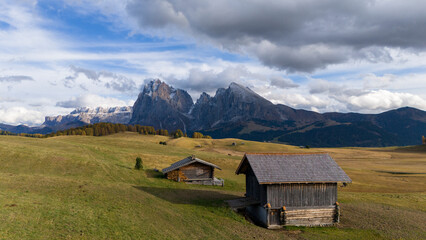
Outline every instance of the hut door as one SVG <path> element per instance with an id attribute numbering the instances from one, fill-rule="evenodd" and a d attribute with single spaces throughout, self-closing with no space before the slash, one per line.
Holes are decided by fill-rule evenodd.
<path id="1" fill-rule="evenodd" d="M 269 225 L 281 225 L 280 216 L 280 210 L 278 209 L 271 209 L 270 208 L 268 217 L 269 219 Z"/>

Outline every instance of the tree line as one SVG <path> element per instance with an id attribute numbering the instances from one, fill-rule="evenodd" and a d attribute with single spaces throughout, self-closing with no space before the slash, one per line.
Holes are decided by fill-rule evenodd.
<path id="1" fill-rule="evenodd" d="M 8 135 L 29 137 L 42 138 L 52 137 L 59 136 L 76 135 L 89 136 L 105 136 L 121 132 L 136 132 L 140 134 L 147 135 L 155 135 L 170 136 L 176 138 L 187 137 L 187 134 L 182 132 L 182 130 L 178 129 L 170 134 L 168 130 L 164 129 L 160 129 L 156 130 L 153 126 L 132 125 L 128 125 L 116 123 L 96 123 L 83 126 L 54 132 L 47 134 L 33 134 L 21 133 L 17 134 L 6 131 L 0 130 L 0 135 Z M 198 132 L 194 132 L 192 136 L 194 138 L 211 138 L 211 137 Z"/>
<path id="2" fill-rule="evenodd" d="M 145 135 L 160 135 L 169 136 L 168 131 L 164 129 L 156 130 L 153 126 L 130 125 L 121 124 L 117 123 L 96 123 L 94 124 L 86 125 L 81 127 L 66 129 L 67 130 L 58 131 L 53 133 L 47 134 L 47 137 L 59 136 L 72 135 L 95 136 L 105 136 L 121 132 L 136 132 Z"/>
<path id="3" fill-rule="evenodd" d="M 36 138 L 42 138 L 47 137 L 43 134 L 36 134 L 20 133 L 13 133 L 8 131 L 0 130 L 0 135 L 3 135 L 18 136 L 31 137 Z"/>

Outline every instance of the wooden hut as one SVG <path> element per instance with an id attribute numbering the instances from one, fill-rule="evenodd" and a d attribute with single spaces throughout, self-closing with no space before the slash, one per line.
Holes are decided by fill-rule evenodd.
<path id="1" fill-rule="evenodd" d="M 269 228 L 277 228 L 288 225 L 299 226 L 315 226 L 330 225 L 339 222 L 340 208 L 337 199 L 337 187 L 338 182 L 348 183 L 352 181 L 346 174 L 328 154 L 323 153 L 307 154 L 295 154 L 255 153 L 245 154 L 235 174 L 246 174 L 246 202 L 249 203 L 246 207 L 246 212 L 250 218 L 256 222 Z"/>
<path id="2" fill-rule="evenodd" d="M 197 158 L 193 155 L 174 163 L 169 167 L 163 169 L 162 171 L 166 178 L 179 182 L 183 182 L 195 184 L 210 185 L 219 185 L 223 186 L 223 180 L 220 180 L 214 177 L 214 171 L 216 168 L 220 170 L 222 169 L 213 164 Z"/>

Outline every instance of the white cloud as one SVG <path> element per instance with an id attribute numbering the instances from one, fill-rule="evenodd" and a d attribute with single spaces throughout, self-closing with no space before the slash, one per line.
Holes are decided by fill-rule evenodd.
<path id="1" fill-rule="evenodd" d="M 268 69 L 256 69 L 249 65 L 237 64 L 217 68 L 220 70 L 218 70 L 213 68 L 213 66 L 188 69 L 189 75 L 186 77 L 178 79 L 172 76 L 166 77 L 166 79 L 169 83 L 190 91 L 201 92 L 207 92 L 209 93 L 214 92 L 219 88 L 227 87 L 231 82 L 235 82 L 254 88 L 258 86 L 270 86 L 277 87 L 282 89 L 295 88 L 299 86 L 290 79 L 282 77 L 279 73 L 266 70 Z"/>
<path id="2" fill-rule="evenodd" d="M 273 102 L 286 104 L 292 107 L 321 111 L 354 111 L 375 113 L 406 105 L 426 110 L 424 103 L 426 96 L 425 51 L 418 51 L 418 46 L 424 44 L 424 28 L 419 27 L 415 37 L 390 33 L 389 21 L 399 26 L 410 23 L 410 13 L 415 24 L 409 26 L 410 34 L 416 25 L 423 26 L 424 15 L 421 7 L 413 8 L 413 4 L 400 4 L 395 1 L 373 1 L 372 11 L 378 13 L 375 26 L 385 34 L 382 38 L 379 31 L 369 34 L 369 26 L 365 28 L 367 20 L 354 16 L 354 25 L 347 24 L 353 12 L 362 12 L 365 1 L 351 3 L 352 9 L 339 1 L 318 2 L 307 0 L 310 9 L 302 10 L 308 15 L 295 14 L 300 3 L 273 1 L 258 2 L 254 1 L 191 1 L 169 0 L 135 1 L 131 0 L 79 1 L 68 0 L 55 6 L 65 7 L 56 11 L 72 10 L 88 19 L 93 18 L 102 22 L 117 35 L 125 32 L 119 41 L 112 40 L 105 36 L 88 41 L 65 31 L 79 26 L 66 26 L 66 22 L 53 22 L 37 8 L 37 1 L 7 1 L 0 1 L 0 19 L 7 27 L 0 26 L 0 100 L 3 104 L 1 113 L 16 115 L 19 108 L 48 115 L 62 114 L 70 109 L 55 106 L 56 103 L 66 107 L 131 105 L 137 96 L 137 87 L 147 78 L 160 78 L 177 87 L 189 90 L 191 96 L 197 98 L 202 90 L 213 94 L 217 88 L 227 86 L 234 81 L 247 86 Z M 327 13 L 336 8 L 345 13 L 350 13 L 347 18 L 338 12 L 334 15 L 318 14 L 315 5 Z M 310 71 L 314 69 L 319 79 L 315 79 L 309 74 L 287 74 L 291 71 Z M 371 43 L 377 42 L 382 44 L 384 40 L 394 41 L 387 47 L 371 47 Z M 393 16 L 390 9 L 398 9 L 397 5 L 406 10 L 403 15 Z M 149 42 L 137 42 L 139 38 L 132 38 L 134 34 L 144 34 L 143 38 L 150 38 Z M 274 21 L 283 16 L 282 9 L 287 12 L 286 21 Z M 404 36 L 399 44 L 395 44 L 396 36 Z M 260 4 L 269 14 L 258 11 Z M 342 21 L 334 24 L 333 17 Z M 227 56 L 227 51 L 238 54 Z M 2 114 L 0 122 L 7 118 Z M 128 8 L 130 2 L 135 8 Z M 350 29 L 357 26 L 363 27 L 358 29 Z M 325 4 L 334 8 L 324 8 Z"/>
<path id="3" fill-rule="evenodd" d="M 402 93 L 396 92 L 396 93 L 384 90 L 374 91 L 368 92 L 359 96 L 350 96 L 347 98 L 348 108 L 355 111 L 376 110 L 385 110 L 394 109 L 407 106 L 423 109 L 426 109 L 426 100 L 416 95 L 408 93 Z"/>
<path id="4" fill-rule="evenodd" d="M 224 69 L 220 71 L 216 71 L 212 69 L 204 70 L 197 68 L 190 69 L 188 77 L 181 79 L 176 79 L 172 76 L 168 77 L 168 82 L 177 86 L 177 87 L 192 91 L 199 92 L 210 92 L 215 91 L 219 88 L 227 87 L 231 82 L 242 82 L 250 78 L 253 78 L 255 74 L 251 73 L 248 69 L 241 65 L 239 66 L 231 66 Z"/>
<path id="5" fill-rule="evenodd" d="M 97 71 L 71 65 L 70 69 L 73 73 L 72 75 L 65 77 L 64 81 L 64 85 L 69 88 L 75 87 L 75 81 L 81 73 L 88 79 L 92 81 L 97 84 L 102 82 L 106 88 L 112 89 L 116 91 L 123 92 L 133 92 L 137 90 L 135 82 L 131 79 L 123 75 L 122 75 L 107 71 Z M 80 84 L 80 88 L 87 91 L 87 89 L 84 85 Z"/>
<path id="6" fill-rule="evenodd" d="M 282 89 L 295 88 L 299 87 L 299 85 L 294 83 L 291 79 L 280 77 L 282 76 L 272 76 L 270 79 L 270 81 L 271 85 Z"/>
<path id="7" fill-rule="evenodd" d="M 361 82 L 357 81 L 353 82 L 349 81 L 344 84 L 341 84 L 320 79 L 311 79 L 309 85 L 309 92 L 315 96 L 325 99 L 329 99 L 329 105 L 340 106 L 336 109 L 339 111 L 356 111 L 366 113 L 376 113 L 407 106 L 413 107 L 426 110 L 426 101 L 425 94 L 421 95 L 408 92 L 403 92 L 403 85 L 409 86 L 413 83 L 420 83 L 415 80 L 409 80 L 411 75 L 398 77 L 397 75 L 386 74 L 382 76 L 377 76 L 374 74 L 364 74 Z M 415 84 L 411 86 L 421 89 L 426 89 L 424 84 Z M 379 88 L 391 88 L 395 84 L 400 85 L 400 87 L 390 90 Z"/>
<path id="8" fill-rule="evenodd" d="M 0 82 L 14 82 L 29 81 L 33 81 L 34 79 L 32 77 L 19 75 L 14 75 L 16 76 L 6 76 L 0 77 Z"/>
<path id="9" fill-rule="evenodd" d="M 363 82 L 363 87 L 366 89 L 376 89 L 385 88 L 389 87 L 392 83 L 396 81 L 398 77 L 396 75 L 390 74 L 385 74 L 382 76 L 376 76 L 378 75 L 371 73 L 369 73 L 364 75 L 362 80 Z"/>
<path id="10" fill-rule="evenodd" d="M 310 90 L 308 91 L 312 94 L 329 93 L 335 93 L 339 92 L 343 90 L 343 87 L 335 83 L 331 82 L 321 79 L 311 79 L 308 86 L 309 86 Z"/>
<path id="11" fill-rule="evenodd" d="M 320 111 L 317 109 L 324 109 L 328 106 L 330 102 L 323 98 L 313 95 L 305 95 L 297 93 L 293 93 L 277 94 L 270 94 L 270 98 L 274 99 L 278 99 L 274 103 L 282 103 L 297 109 L 307 109 L 313 111 Z"/>
<path id="12" fill-rule="evenodd" d="M 100 107 L 109 107 L 124 106 L 128 106 L 130 102 L 125 102 L 125 101 L 114 98 L 108 97 L 104 97 L 92 94 L 87 94 L 76 97 L 72 97 L 71 99 L 63 101 L 56 102 L 56 106 L 66 108 L 70 108 L 87 107 L 91 108 Z"/>
<path id="13" fill-rule="evenodd" d="M 4 108 L 0 107 L 0 122 L 13 125 L 27 124 L 28 125 L 35 125 L 42 124 L 44 120 L 44 116 L 42 112 L 27 109 L 27 108 L 22 107 L 18 107 Z"/>

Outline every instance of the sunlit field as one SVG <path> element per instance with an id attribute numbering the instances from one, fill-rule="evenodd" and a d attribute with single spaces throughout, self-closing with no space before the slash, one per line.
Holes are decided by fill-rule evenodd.
<path id="1" fill-rule="evenodd" d="M 308 149 L 278 144 L 254 142 L 235 139 L 223 139 L 219 140 L 183 138 L 175 139 L 162 136 L 147 136 L 134 133 L 123 133 L 102 137 L 68 136 L 39 139 L 11 136 L 0 136 L 0 239 L 299 239 L 426 239 L 426 146 L 382 148 L 342 148 Z M 270 230 L 254 225 L 227 207 L 225 200 L 243 196 L 245 191 L 244 175 L 235 175 L 235 170 L 245 152 L 328 152 L 352 179 L 354 183 L 338 188 L 342 214 L 339 226 L 322 228 L 292 227 L 280 230 Z M 161 169 L 192 154 L 221 167 L 223 171 L 216 171 L 216 177 L 225 179 L 225 187 L 188 185 L 164 179 L 155 169 Z M 134 170 L 135 159 L 139 155 L 143 161 L 144 171 Z M 168 145 L 160 145 L 159 141 L 166 141 Z"/>

